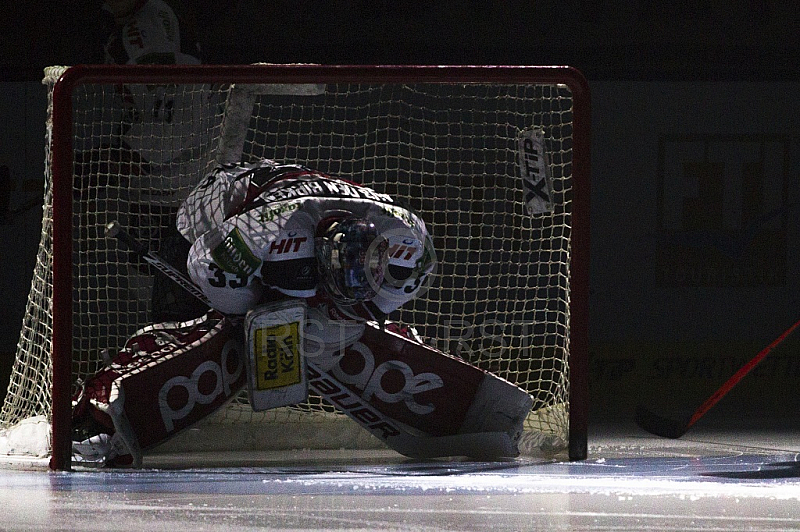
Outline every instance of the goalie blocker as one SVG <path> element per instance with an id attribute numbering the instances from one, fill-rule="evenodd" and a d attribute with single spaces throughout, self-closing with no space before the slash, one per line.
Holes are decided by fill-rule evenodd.
<path id="1" fill-rule="evenodd" d="M 414 458 L 461 456 L 479 459 L 513 458 L 519 454 L 517 443 L 522 433 L 523 423 L 532 406 L 532 397 L 507 381 L 425 345 L 399 326 L 391 324 L 386 328 L 329 319 L 324 307 L 310 310 L 304 338 L 308 387 L 399 453 Z M 137 332 L 107 367 L 87 381 L 74 401 L 73 423 L 77 435 L 84 428 L 102 433 L 72 444 L 77 459 L 114 465 L 142 465 L 142 451 L 157 445 L 204 418 L 234 397 L 247 384 L 247 359 L 242 340 L 243 330 L 213 310 L 203 318 L 183 323 L 166 323 L 147 327 Z M 344 341 L 347 349 L 331 348 Z"/>

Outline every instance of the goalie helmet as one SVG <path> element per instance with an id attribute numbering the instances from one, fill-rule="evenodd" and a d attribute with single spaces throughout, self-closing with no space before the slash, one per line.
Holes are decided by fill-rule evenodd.
<path id="1" fill-rule="evenodd" d="M 388 262 L 388 242 L 379 236 L 375 225 L 366 219 L 358 218 L 345 218 L 331 221 L 327 219 L 320 223 L 315 241 L 315 250 L 320 281 L 323 288 L 334 301 L 345 304 L 353 304 L 360 301 L 369 300 L 375 296 L 384 278 L 384 270 Z"/>

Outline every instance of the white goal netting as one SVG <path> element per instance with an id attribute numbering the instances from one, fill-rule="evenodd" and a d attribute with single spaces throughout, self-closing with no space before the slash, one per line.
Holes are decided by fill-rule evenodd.
<path id="1" fill-rule="evenodd" d="M 575 290 L 586 291 L 573 280 L 574 94 L 567 85 L 553 82 L 485 81 L 398 80 L 396 75 L 382 82 L 377 69 L 369 80 L 322 80 L 318 83 L 248 83 L 205 76 L 201 70 L 197 82 L 144 83 L 138 80 L 76 83 L 72 92 L 72 183 L 52 183 L 50 131 L 48 127 L 46 181 L 41 243 L 10 383 L 0 419 L 5 434 L 26 419 L 51 419 L 53 313 L 72 312 L 72 389 L 94 372 L 139 328 L 151 322 L 153 276 L 103 235 L 103 227 L 117 219 L 156 251 L 171 233 L 175 210 L 190 189 L 217 161 L 263 158 L 301 164 L 369 186 L 402 199 L 422 216 L 431 232 L 440 263 L 426 293 L 389 318 L 414 326 L 429 344 L 501 376 L 527 390 L 536 399 L 527 423 L 528 439 L 556 452 L 569 447 L 571 366 L 572 350 L 571 305 Z M 312 397 L 307 404 L 260 413 L 251 411 L 244 393 L 203 424 L 219 428 L 217 437 L 188 434 L 182 439 L 188 446 L 252 448 L 254 443 L 298 447 L 374 445 L 375 441 L 321 400 Z M 52 308 L 52 280 L 53 244 L 52 187 L 72 186 L 72 224 L 73 300 L 71 308 Z M 524 138 L 539 137 L 547 187 L 534 190 L 525 175 Z M 49 68 L 45 81 L 50 92 L 65 68 Z M 541 190 L 549 194 L 549 203 L 531 203 Z"/>

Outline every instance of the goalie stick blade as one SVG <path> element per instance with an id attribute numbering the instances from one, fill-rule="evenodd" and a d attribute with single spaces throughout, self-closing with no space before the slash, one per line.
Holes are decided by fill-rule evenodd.
<path id="1" fill-rule="evenodd" d="M 488 461 L 493 460 L 515 458 L 520 454 L 516 443 L 508 434 L 500 432 L 484 432 L 482 433 L 460 434 L 436 437 L 412 436 L 406 433 L 394 439 L 392 443 L 394 450 L 405 456 L 416 459 L 429 459 L 449 457 L 466 457 L 471 459 Z"/>
<path id="2" fill-rule="evenodd" d="M 636 408 L 635 421 L 638 426 L 644 430 L 652 434 L 667 438 L 675 439 L 679 438 L 685 434 L 690 426 L 688 419 L 679 420 L 671 419 L 655 413 L 647 409 L 640 405 Z"/>

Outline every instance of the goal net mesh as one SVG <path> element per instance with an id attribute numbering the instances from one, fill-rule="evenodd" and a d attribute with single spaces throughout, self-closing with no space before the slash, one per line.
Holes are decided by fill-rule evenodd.
<path id="1" fill-rule="evenodd" d="M 73 308 L 52 308 L 52 232 L 51 127 L 46 144 L 47 165 L 41 242 L 13 369 L 0 420 L 5 431 L 29 418 L 51 418 L 52 328 L 53 312 L 72 312 L 72 381 L 74 389 L 104 364 L 135 331 L 153 321 L 152 275 L 103 234 L 106 223 L 116 219 L 153 250 L 169 253 L 162 245 L 173 232 L 175 210 L 188 193 L 217 162 L 263 158 L 304 165 L 369 186 L 403 200 L 421 215 L 431 233 L 440 264 L 424 294 L 389 317 L 415 327 L 427 343 L 520 385 L 535 398 L 526 426 L 530 438 L 552 451 L 565 450 L 569 438 L 573 97 L 567 85 L 527 83 L 389 82 L 305 84 L 179 83 L 164 85 L 102 83 L 77 85 L 72 97 L 73 132 Z M 300 425 L 352 423 L 314 395 L 306 404 L 264 412 L 250 410 L 245 392 L 203 424 L 223 427 L 220 445 L 231 445 L 231 434 L 245 434 L 250 447 L 256 431 L 275 426 L 286 435 L 284 444 L 305 447 L 345 444 L 332 442 L 331 432 L 299 429 Z M 521 177 L 519 140 L 522 131 L 542 131 L 552 189 L 552 208 L 547 212 L 528 212 L 525 199 L 530 193 Z M 64 68 L 50 68 L 44 81 L 51 90 Z"/>

